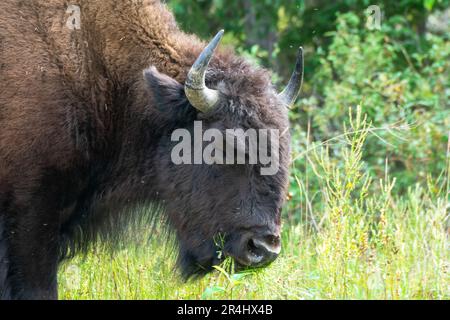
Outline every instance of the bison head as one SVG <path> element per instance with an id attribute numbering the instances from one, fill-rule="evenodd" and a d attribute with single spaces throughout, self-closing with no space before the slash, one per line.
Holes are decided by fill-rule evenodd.
<path id="1" fill-rule="evenodd" d="M 268 72 L 250 65 L 241 58 L 223 53 L 213 60 L 213 54 L 222 36 L 221 30 L 202 52 L 190 70 L 183 85 L 152 67 L 144 71 L 145 79 L 162 123 L 172 122 L 172 126 L 157 129 L 162 133 L 156 152 L 157 161 L 153 164 L 156 169 L 160 196 L 164 201 L 169 220 L 176 231 L 180 249 L 179 262 L 186 277 L 205 273 L 226 256 L 234 257 L 238 267 L 260 267 L 271 263 L 280 253 L 280 215 L 288 181 L 289 153 L 290 136 L 287 109 L 297 98 L 301 86 L 303 74 L 303 57 L 300 49 L 296 68 L 286 89 L 280 95 L 273 89 Z M 270 161 L 261 162 L 261 148 L 266 150 Z M 275 170 L 265 174 L 263 170 L 274 165 Z M 212 162 L 204 158 L 207 153 L 214 156 Z M 179 131 L 187 133 L 173 136 Z M 239 137 L 237 129 L 244 134 Z M 185 148 L 180 148 L 180 143 L 184 144 Z"/>

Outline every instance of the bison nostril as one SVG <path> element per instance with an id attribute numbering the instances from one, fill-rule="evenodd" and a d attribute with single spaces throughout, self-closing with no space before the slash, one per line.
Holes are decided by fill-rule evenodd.
<path id="1" fill-rule="evenodd" d="M 250 265 L 257 265 L 263 262 L 265 258 L 265 252 L 264 248 L 259 247 L 255 242 L 254 239 L 249 239 L 246 245 L 246 255 Z"/>
<path id="2" fill-rule="evenodd" d="M 256 245 L 253 239 L 249 239 L 247 243 L 247 251 L 255 256 L 261 256 L 263 255 L 263 251 L 262 253 L 261 248 Z"/>
<path id="3" fill-rule="evenodd" d="M 273 254 L 278 255 L 281 249 L 280 241 L 279 237 L 273 236 L 269 236 L 271 237 L 264 237 L 262 240 L 254 238 L 253 237 L 252 242 L 255 247 L 265 251 L 271 254 Z"/>
<path id="4" fill-rule="evenodd" d="M 281 242 L 280 236 L 273 235 L 269 235 L 264 238 L 264 239 L 266 242 L 268 244 L 272 246 L 276 247 L 280 246 L 280 240 Z"/>
<path id="5" fill-rule="evenodd" d="M 261 239 L 255 238 L 250 238 L 247 242 L 246 246 L 247 258 L 251 265 L 255 266 L 264 265 L 269 263 L 273 261 L 278 255 L 280 251 L 280 242 L 279 237 L 275 236 L 271 236 L 269 237 L 265 237 Z"/>
<path id="6" fill-rule="evenodd" d="M 257 247 L 255 244 L 253 239 L 249 239 L 247 245 L 247 249 L 250 251 L 254 251 L 258 248 Z"/>

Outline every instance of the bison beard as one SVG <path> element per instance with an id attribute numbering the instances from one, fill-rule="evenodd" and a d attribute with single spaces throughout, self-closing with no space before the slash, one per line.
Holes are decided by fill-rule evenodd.
<path id="1" fill-rule="evenodd" d="M 268 71 L 253 66 L 229 50 L 215 50 L 221 34 L 205 49 L 205 43 L 179 30 L 170 12 L 158 1 L 75 0 L 70 3 L 80 8 L 80 28 L 67 28 L 66 0 L 32 1 L 1 0 L 0 5 L 0 299 L 57 299 L 57 269 L 60 261 L 85 250 L 98 239 L 117 244 L 122 229 L 131 221 L 149 223 L 161 215 L 175 233 L 179 244 L 179 264 L 185 277 L 203 274 L 220 262 L 216 237 L 224 235 L 223 253 L 232 257 L 242 266 L 263 266 L 274 260 L 280 249 L 280 213 L 288 181 L 289 147 L 287 108 L 297 97 L 301 84 L 303 64 L 300 56 L 288 87 L 280 95 L 273 89 Z M 171 133 L 180 127 L 192 131 L 194 121 L 202 121 L 204 129 L 214 128 L 223 131 L 230 128 L 276 129 L 280 131 L 279 172 L 272 176 L 261 176 L 259 165 L 175 165 L 171 160 Z"/>

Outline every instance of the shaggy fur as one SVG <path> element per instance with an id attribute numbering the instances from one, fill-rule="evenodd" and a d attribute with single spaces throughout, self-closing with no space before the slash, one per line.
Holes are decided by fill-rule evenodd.
<path id="1" fill-rule="evenodd" d="M 278 232 L 280 225 L 280 212 L 287 184 L 289 153 L 289 133 L 283 134 L 280 144 L 280 172 L 274 176 L 260 176 L 258 166 L 226 166 L 188 165 L 176 166 L 170 161 L 171 134 L 174 129 L 185 128 L 192 130 L 193 120 L 203 120 L 204 128 L 275 128 L 285 133 L 288 126 L 287 112 L 278 99 L 267 72 L 251 65 L 228 50 L 220 50 L 214 57 L 207 75 L 207 86 L 221 90 L 219 106 L 209 114 L 201 114 L 188 103 L 183 90 L 186 73 L 206 44 L 196 37 L 180 32 L 171 13 L 159 1 L 75 0 L 1 0 L 0 5 L 0 298 L 57 298 L 57 269 L 60 259 L 75 254 L 103 235 L 116 235 L 116 230 L 137 215 L 140 219 L 156 210 L 135 210 L 152 204 L 164 213 L 177 235 L 180 249 L 179 260 L 183 273 L 187 276 L 208 271 L 213 263 L 217 263 L 215 236 L 220 233 L 228 235 L 225 251 L 232 255 L 243 234 L 258 229 Z M 68 16 L 66 9 L 69 4 L 81 7 L 81 30 L 72 30 L 66 27 Z"/>
<path id="2" fill-rule="evenodd" d="M 4 226 L 1 215 L 0 217 L 0 299 L 7 299 L 10 295 L 10 288 L 7 277 L 8 273 L 9 263 L 8 265 L 7 249 Z"/>

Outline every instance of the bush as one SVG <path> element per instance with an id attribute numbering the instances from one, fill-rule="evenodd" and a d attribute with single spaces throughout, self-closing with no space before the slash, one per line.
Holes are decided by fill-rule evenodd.
<path id="1" fill-rule="evenodd" d="M 298 186 L 295 176 L 302 179 L 311 177 L 306 183 L 311 195 L 318 190 L 317 180 L 312 173 L 308 158 L 308 150 L 321 143 L 327 144 L 331 156 L 337 161 L 345 162 L 345 156 L 339 153 L 343 129 L 342 124 L 349 106 L 354 110 L 361 103 L 363 112 L 367 114 L 371 125 L 364 152 L 363 165 L 372 178 L 381 178 L 388 174 L 397 180 L 395 192 L 406 193 L 409 187 L 417 183 L 426 184 L 428 177 L 437 178 L 446 170 L 446 153 L 450 127 L 449 83 L 450 59 L 450 43 L 443 37 L 427 34 L 421 43 L 418 51 L 412 51 L 402 39 L 406 37 L 414 38 L 414 33 L 409 31 L 402 17 L 394 17 L 385 22 L 381 31 L 371 31 L 364 28 L 361 20 L 353 12 L 339 15 L 337 30 L 330 33 L 332 41 L 328 51 L 319 50 L 320 66 L 316 74 L 307 76 L 312 78 L 306 88 L 311 95 L 298 103 L 296 109 L 292 110 L 291 115 L 294 132 L 294 174 L 291 180 L 291 192 L 297 203 L 304 203 L 307 199 L 301 196 L 302 190 Z"/>

